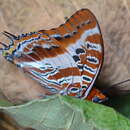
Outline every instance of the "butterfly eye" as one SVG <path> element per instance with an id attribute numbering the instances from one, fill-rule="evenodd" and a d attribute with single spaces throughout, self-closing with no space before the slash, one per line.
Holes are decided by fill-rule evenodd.
<path id="1" fill-rule="evenodd" d="M 13 59 L 13 55 L 9 54 L 9 53 L 4 51 L 2 54 L 6 59 L 7 61 L 8 59 L 8 61 L 13 63 L 14 57 Z"/>
<path id="2" fill-rule="evenodd" d="M 73 87 L 70 89 L 71 93 L 76 93 L 80 92 L 80 89 L 75 87 Z"/>

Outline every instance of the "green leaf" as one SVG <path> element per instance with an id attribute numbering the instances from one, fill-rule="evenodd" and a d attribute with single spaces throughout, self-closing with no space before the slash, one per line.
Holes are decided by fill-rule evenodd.
<path id="1" fill-rule="evenodd" d="M 66 97 L 60 96 L 59 95 L 46 99 L 40 100 L 36 100 L 26 104 L 17 106 L 7 107 L 0 107 L 0 109 L 4 110 L 4 111 L 9 113 L 19 124 L 26 127 L 30 127 L 34 128 L 38 130 L 130 130 L 130 120 L 120 114 L 114 110 L 112 108 L 86 101 L 79 100 L 74 98 L 65 96 Z"/>

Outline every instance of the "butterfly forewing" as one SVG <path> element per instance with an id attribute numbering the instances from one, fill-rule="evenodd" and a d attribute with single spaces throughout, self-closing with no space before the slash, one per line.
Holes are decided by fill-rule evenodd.
<path id="1" fill-rule="evenodd" d="M 101 33 L 96 19 L 90 11 L 86 9 L 81 9 L 74 14 L 63 24 L 56 28 L 48 30 L 41 30 L 37 32 L 29 34 L 26 36 L 22 36 L 17 40 L 16 40 L 14 44 L 15 48 L 12 53 L 14 63 L 20 67 L 29 75 L 35 80 L 39 82 L 48 93 L 48 95 L 58 93 L 65 95 L 69 95 L 81 98 L 86 98 L 93 85 L 96 78 L 100 70 L 102 64 L 103 58 L 103 43 Z"/>

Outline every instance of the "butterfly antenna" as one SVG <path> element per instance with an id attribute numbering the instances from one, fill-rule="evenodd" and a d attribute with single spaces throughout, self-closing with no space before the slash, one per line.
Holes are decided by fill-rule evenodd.
<path id="1" fill-rule="evenodd" d="M 5 48 L 8 48 L 8 46 L 5 43 L 0 42 L 0 45 L 4 46 L 2 48 L 0 48 L 0 50 L 5 50 Z M 4 47 L 4 48 L 3 48 Z"/>
<path id="2" fill-rule="evenodd" d="M 15 35 L 10 33 L 6 31 L 4 31 L 3 34 L 8 37 L 8 38 L 12 40 L 17 39 L 17 35 L 16 37 Z"/>

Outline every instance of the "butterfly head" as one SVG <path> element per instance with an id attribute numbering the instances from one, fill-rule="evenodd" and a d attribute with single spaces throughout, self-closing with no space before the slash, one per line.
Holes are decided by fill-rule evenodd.
<path id="1" fill-rule="evenodd" d="M 6 43 L 0 42 L 0 50 L 2 53 L 2 54 L 8 61 L 13 62 L 14 54 L 14 53 L 16 49 L 16 45 L 18 41 L 18 37 L 8 32 L 4 31 L 3 33 L 8 39 L 9 37 L 10 43 L 7 45 Z"/>

